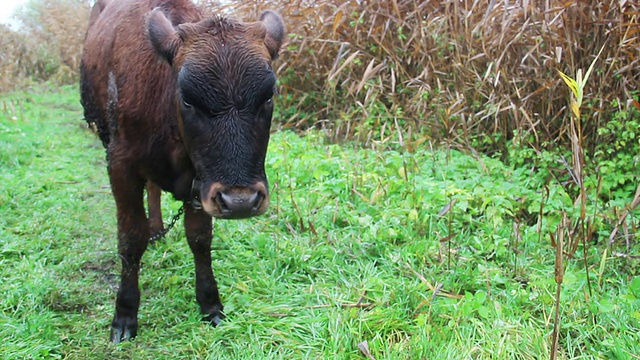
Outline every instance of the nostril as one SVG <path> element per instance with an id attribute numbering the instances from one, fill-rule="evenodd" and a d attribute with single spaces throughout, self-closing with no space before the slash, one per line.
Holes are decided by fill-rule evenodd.
<path id="1" fill-rule="evenodd" d="M 224 198 L 226 196 L 221 192 L 217 192 L 217 193 L 215 196 L 215 200 L 216 202 L 222 210 L 229 210 Z"/>
<path id="2" fill-rule="evenodd" d="M 263 197 L 263 195 L 259 192 L 255 192 L 252 196 L 250 200 L 250 204 L 252 205 L 252 211 L 256 211 L 259 207 L 262 201 Z"/>
<path id="3" fill-rule="evenodd" d="M 248 201 L 248 203 L 252 205 L 252 207 L 259 201 L 260 195 L 258 192 L 254 192 L 249 198 L 247 201 Z"/>

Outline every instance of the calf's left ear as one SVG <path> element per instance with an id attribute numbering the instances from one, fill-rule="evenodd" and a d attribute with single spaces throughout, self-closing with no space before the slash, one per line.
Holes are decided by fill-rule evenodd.
<path id="1" fill-rule="evenodd" d="M 149 38 L 155 50 L 168 61 L 171 66 L 173 60 L 182 42 L 182 41 L 177 31 L 173 26 L 171 22 L 160 8 L 155 8 L 149 15 L 147 19 L 147 30 Z"/>
<path id="2" fill-rule="evenodd" d="M 284 23 L 280 15 L 272 11 L 265 11 L 259 18 L 266 30 L 265 44 L 273 60 L 277 58 L 280 49 L 284 40 L 285 32 L 285 28 Z"/>

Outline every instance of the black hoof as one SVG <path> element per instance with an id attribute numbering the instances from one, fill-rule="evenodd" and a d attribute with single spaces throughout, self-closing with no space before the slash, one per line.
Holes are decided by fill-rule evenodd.
<path id="1" fill-rule="evenodd" d="M 123 341 L 127 341 L 133 339 L 137 334 L 137 328 L 138 326 L 136 318 L 119 317 L 117 316 L 113 319 L 111 331 L 110 338 L 113 343 L 117 344 Z"/>
<path id="2" fill-rule="evenodd" d="M 211 310 L 206 312 L 204 318 L 203 316 L 203 321 L 210 323 L 214 327 L 220 324 L 225 317 L 226 317 L 222 311 L 222 306 L 214 306 Z"/>

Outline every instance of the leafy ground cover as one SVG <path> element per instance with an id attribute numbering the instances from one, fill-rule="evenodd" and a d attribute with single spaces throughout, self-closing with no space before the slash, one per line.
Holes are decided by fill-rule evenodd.
<path id="1" fill-rule="evenodd" d="M 85 127 L 74 88 L 52 92 L 42 89 L 5 96 L 0 101 L 0 339 L 2 359 L 367 359 L 539 359 L 549 355 L 555 299 L 554 250 L 549 235 L 561 222 L 561 211 L 571 213 L 575 205 L 560 184 L 547 183 L 545 191 L 538 173 L 530 167 L 509 168 L 496 159 L 470 156 L 454 150 L 384 151 L 325 144 L 319 134 L 309 133 L 302 137 L 287 131 L 273 134 L 267 163 L 273 199 L 269 214 L 253 220 L 219 221 L 215 224 L 214 266 L 228 318 L 216 329 L 200 322 L 194 292 L 192 259 L 182 231 L 178 228 L 146 252 L 141 273 L 142 298 L 138 339 L 116 346 L 107 341 L 119 271 L 115 234 L 115 208 L 109 191 L 104 152 L 98 140 Z M 567 260 L 561 295 L 560 358 L 634 359 L 640 354 L 640 269 L 638 262 L 638 210 L 628 216 L 631 243 L 605 246 L 613 225 L 604 220 L 596 224 L 597 242 L 587 247 L 588 280 L 580 250 Z M 604 214 L 622 208 L 633 198 L 633 191 L 618 191 L 605 201 L 594 201 L 594 211 Z M 166 220 L 181 206 L 166 195 L 163 204 Z M 624 248 L 627 256 L 611 256 L 616 247 Z"/>

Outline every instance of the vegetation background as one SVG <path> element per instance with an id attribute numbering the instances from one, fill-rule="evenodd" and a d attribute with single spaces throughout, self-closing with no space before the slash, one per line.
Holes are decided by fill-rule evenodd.
<path id="1" fill-rule="evenodd" d="M 638 97 L 640 42 L 638 20 L 640 4 L 628 0 L 518 1 L 427 0 L 359 1 L 297 0 L 222 2 L 203 0 L 204 6 L 213 12 L 232 13 L 240 18 L 254 19 L 265 9 L 278 9 L 287 20 L 289 41 L 279 64 L 282 100 L 289 111 L 281 120 L 281 126 L 302 128 L 321 127 L 335 140 L 355 138 L 366 143 L 382 139 L 403 129 L 411 134 L 404 145 L 414 147 L 420 144 L 446 142 L 490 152 L 504 152 L 511 139 L 543 149 L 568 143 L 567 90 L 557 74 L 558 70 L 571 74 L 590 65 L 600 49 L 604 48 L 587 90 L 584 107 L 589 115 L 584 131 L 587 149 L 591 151 L 600 143 L 616 144 L 620 131 L 604 131 L 614 119 L 626 124 L 625 115 L 640 108 Z M 28 80 L 71 84 L 77 81 L 79 60 L 89 7 L 89 0 L 32 0 L 18 15 L 24 26 L 17 31 L 1 27 L 0 91 L 6 91 Z"/>
<path id="2" fill-rule="evenodd" d="M 308 173 L 306 167 L 273 163 L 282 192 L 274 227 L 259 225 L 292 246 L 262 249 L 292 259 L 278 268 L 312 273 L 323 266 L 308 269 L 302 264 L 315 257 L 331 262 L 326 279 L 320 276 L 310 285 L 295 275 L 285 282 L 290 290 L 306 283 L 310 295 L 331 298 L 321 284 L 341 283 L 345 273 L 362 271 L 376 282 L 349 289 L 363 298 L 334 302 L 329 315 L 318 316 L 308 298 L 299 300 L 301 319 L 315 318 L 329 329 L 335 316 L 347 315 L 344 337 L 349 344 L 339 345 L 329 332 L 312 333 L 307 353 L 277 346 L 293 339 L 287 337 L 257 347 L 278 356 L 324 357 L 337 351 L 347 357 L 368 355 L 355 346 L 368 337 L 376 346 L 371 357 L 427 357 L 431 354 L 487 358 L 537 358 L 553 352 L 560 339 L 560 358 L 637 358 L 638 344 L 640 160 L 640 4 L 636 1 L 477 0 L 405 1 L 250 0 L 238 2 L 201 1 L 208 10 L 253 20 L 265 9 L 277 9 L 285 19 L 290 37 L 278 63 L 280 90 L 275 142 L 291 143 L 291 149 L 273 152 L 282 157 L 305 148 L 326 171 Z M 26 269 L 43 265 L 13 247 L 26 237 L 43 235 L 18 225 L 24 218 L 9 187 L 21 185 L 35 168 L 19 154 L 39 155 L 14 145 L 26 136 L 41 135 L 23 119 L 41 119 L 43 128 L 59 129 L 60 123 L 46 115 L 46 105 L 60 110 L 59 117 L 80 117 L 71 85 L 77 85 L 79 62 L 91 2 L 84 0 L 32 0 L 17 14 L 23 25 L 15 30 L 0 24 L 0 92 L 3 96 L 0 159 L 8 170 L 0 203 L 4 239 L 1 262 Z M 37 350 L 13 341 L 0 352 L 13 351 L 14 357 L 87 357 L 88 348 L 55 336 Z M 354 258 L 303 253 L 304 247 L 351 249 L 343 240 L 362 227 L 371 231 L 375 219 L 385 235 L 367 233 L 359 241 L 379 244 L 365 250 L 365 263 L 352 263 Z M 65 294 L 39 289 L 51 313 L 94 313 L 100 309 L 65 304 Z M 17 294 L 2 305 L 5 329 L 15 328 L 26 315 Z M 345 220 L 320 205 L 335 198 L 345 202 Z M 114 265 L 106 254 L 98 266 L 87 258 L 86 268 L 109 273 Z M 104 357 L 126 358 L 150 349 L 135 346 Z M 245 246 L 228 253 L 249 252 L 265 244 L 263 238 L 251 238 Z M 292 309 L 267 311 L 280 321 L 285 325 Z M 510 337 L 499 331 L 491 332 L 489 319 L 497 330 L 511 327 L 524 337 Z M 407 291 L 399 309 L 377 306 L 394 302 L 402 290 Z M 394 282 L 392 277 L 409 272 L 417 283 Z M 317 182 L 315 198 L 295 186 L 304 183 L 308 193 L 311 179 Z M 519 349 L 502 344 L 517 339 L 533 346 Z M 207 357 L 204 345 L 184 357 Z M 104 232 L 108 225 L 89 225 L 88 231 Z M 570 311 L 554 320 L 550 308 Z M 373 153 L 374 161 L 361 159 L 363 148 Z M 424 184 L 444 189 L 436 198 Z M 257 330 L 251 341 L 271 339 Z M 3 286 L 20 277 L 6 273 Z M 439 173 L 442 184 L 422 175 Z M 230 225 L 229 234 L 246 229 L 241 225 Z M 58 93 L 57 98 L 38 97 L 40 92 Z M 23 332 L 37 340 L 28 323 Z M 564 83 L 560 71 L 577 81 Z M 384 320 L 382 308 L 395 314 Z M 305 138 L 290 137 L 289 128 Z M 328 144 L 340 144 L 348 155 Z M 46 136 L 35 144 L 51 144 Z M 245 282 L 229 286 L 248 289 Z M 295 335 L 299 344 L 309 337 Z M 88 286 L 81 294 L 98 290 Z M 101 295 L 109 301 L 108 288 Z M 476 342 L 466 347 L 465 338 Z M 434 278 L 422 275 L 433 270 Z"/>

